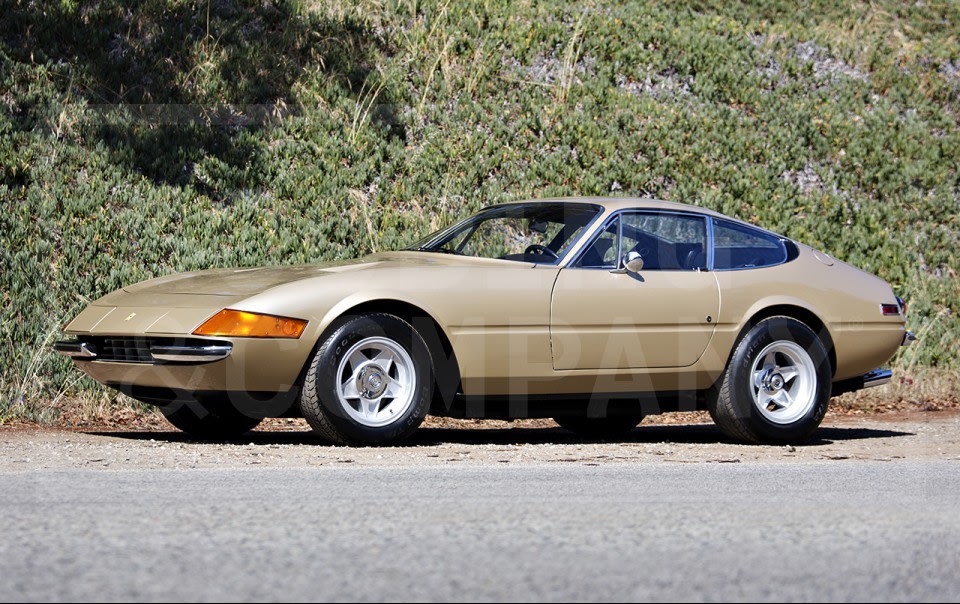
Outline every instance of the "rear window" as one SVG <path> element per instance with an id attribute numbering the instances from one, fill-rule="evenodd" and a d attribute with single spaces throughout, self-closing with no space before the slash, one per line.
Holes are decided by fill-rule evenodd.
<path id="1" fill-rule="evenodd" d="M 758 268 L 780 264 L 787 261 L 788 253 L 784 241 L 779 237 L 736 223 L 714 219 L 714 269 L 719 270 Z"/>

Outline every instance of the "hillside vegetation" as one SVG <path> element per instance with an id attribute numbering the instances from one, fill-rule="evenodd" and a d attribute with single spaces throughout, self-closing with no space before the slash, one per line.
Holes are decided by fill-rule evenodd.
<path id="1" fill-rule="evenodd" d="M 107 396 L 48 350 L 63 324 L 87 302 L 125 284 L 170 272 L 224 266 L 289 264 L 348 257 L 397 247 L 486 204 L 544 195 L 639 195 L 699 204 L 751 221 L 829 252 L 891 281 L 910 302 L 910 322 L 922 342 L 895 360 L 900 367 L 959 368 L 958 211 L 960 207 L 960 3 L 948 0 L 854 2 L 819 0 L 802 9 L 787 0 L 743 4 L 718 1 L 633 3 L 497 1 L 207 0 L 0 1 L 0 418 L 37 418 L 55 406 L 58 396 Z"/>

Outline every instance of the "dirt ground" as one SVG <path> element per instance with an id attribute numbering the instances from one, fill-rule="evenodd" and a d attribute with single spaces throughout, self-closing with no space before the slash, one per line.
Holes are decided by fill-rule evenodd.
<path id="1" fill-rule="evenodd" d="M 619 441 L 589 441 L 578 438 L 547 420 L 501 421 L 456 420 L 432 418 L 402 447 L 354 448 L 330 445 L 315 438 L 302 420 L 272 420 L 239 440 L 227 442 L 198 442 L 160 423 L 121 427 L 99 426 L 67 429 L 26 425 L 0 426 L 0 472 L 74 468 L 109 469 L 244 467 L 302 467 L 348 464 L 359 466 L 420 466 L 515 464 L 526 465 L 555 464 L 601 465 L 623 463 L 716 463 L 868 460 L 929 459 L 960 460 L 960 410 L 894 412 L 866 415 L 834 414 L 828 417 L 810 442 L 787 446 L 757 446 L 736 444 L 724 438 L 703 414 L 668 414 L 648 419 Z"/>

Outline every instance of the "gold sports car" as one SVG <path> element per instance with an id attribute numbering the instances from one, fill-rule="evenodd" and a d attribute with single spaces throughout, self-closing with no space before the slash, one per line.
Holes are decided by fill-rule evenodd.
<path id="1" fill-rule="evenodd" d="M 806 439 L 820 424 L 832 395 L 888 382 L 891 372 L 879 368 L 914 337 L 905 329 L 904 304 L 885 281 L 800 243 L 701 207 L 652 200 L 585 198 L 530 201 L 492 206 L 405 249 L 332 264 L 214 270 L 171 275 L 128 286 L 95 301 L 64 328 L 73 338 L 54 347 L 96 380 L 159 409 L 173 425 L 200 438 L 226 438 L 253 429 L 265 416 L 304 417 L 323 438 L 350 445 L 393 444 L 411 435 L 428 413 L 469 418 L 552 417 L 563 427 L 591 437 L 614 437 L 635 427 L 647 413 L 707 409 L 724 434 L 739 441 L 788 444 Z"/>

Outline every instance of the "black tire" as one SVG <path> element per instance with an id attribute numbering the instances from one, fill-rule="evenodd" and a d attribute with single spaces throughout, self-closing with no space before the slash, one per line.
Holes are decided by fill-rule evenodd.
<path id="1" fill-rule="evenodd" d="M 620 437 L 636 427 L 644 417 L 638 413 L 633 415 L 618 415 L 607 417 L 595 418 L 580 416 L 559 416 L 552 419 L 563 428 L 583 437 L 590 438 L 608 439 Z"/>
<path id="2" fill-rule="evenodd" d="M 419 427 L 429 410 L 434 390 L 434 381 L 430 354 L 423 339 L 409 323 L 395 316 L 386 314 L 371 314 L 345 318 L 321 344 L 311 360 L 300 396 L 300 406 L 303 416 L 318 435 L 332 442 L 355 446 L 396 444 L 407 438 Z M 369 338 L 385 338 L 398 345 L 407 353 L 412 364 L 413 383 L 409 386 L 412 397 L 408 405 L 385 425 L 365 425 L 345 407 L 350 401 L 341 401 L 337 385 L 345 380 L 338 372 L 346 356 L 354 346 Z M 358 406 L 364 402 L 358 399 Z"/>
<path id="3" fill-rule="evenodd" d="M 827 351 L 818 336 L 806 325 L 790 317 L 778 316 L 763 320 L 752 328 L 738 344 L 717 386 L 708 393 L 708 409 L 715 423 L 726 436 L 741 442 L 760 444 L 786 444 L 802 442 L 819 426 L 827 410 L 831 393 L 832 371 Z M 788 347 L 808 355 L 811 369 L 798 376 L 808 375 L 807 396 L 796 399 L 803 402 L 789 414 L 790 407 L 783 407 L 784 417 L 774 421 L 769 418 L 776 415 L 778 403 L 771 403 L 766 412 L 761 410 L 760 392 L 780 392 L 775 387 L 778 382 L 781 390 L 790 386 L 785 386 L 783 381 L 768 383 L 772 391 L 754 385 L 754 373 L 761 354 L 770 347 Z M 770 376 L 776 378 L 781 368 L 777 366 Z"/>
<path id="4" fill-rule="evenodd" d="M 169 423 L 187 434 L 202 439 L 216 440 L 233 438 L 248 432 L 254 428 L 261 422 L 261 418 L 250 417 L 243 414 L 232 406 L 229 401 L 225 401 L 221 404 L 212 405 L 192 401 L 186 402 L 173 402 L 160 408 L 161 412 Z"/>

